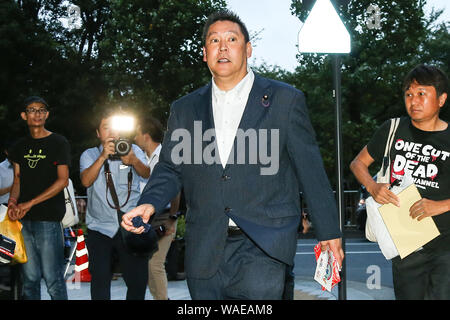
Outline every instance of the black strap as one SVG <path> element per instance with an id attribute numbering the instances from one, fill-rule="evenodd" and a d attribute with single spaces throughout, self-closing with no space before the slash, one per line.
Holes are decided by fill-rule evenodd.
<path id="1" fill-rule="evenodd" d="M 108 160 L 105 160 L 104 165 L 104 170 L 106 181 L 106 199 L 109 206 L 114 209 L 118 210 L 127 204 L 128 201 L 130 197 L 131 192 L 132 178 L 132 171 L 131 166 L 128 175 L 128 194 L 125 203 L 121 205 L 119 203 L 118 197 L 116 192 L 112 178 L 112 175 L 110 171 Z M 114 203 L 114 206 L 110 204 L 108 197 L 108 189 L 110 192 L 111 196 Z"/>

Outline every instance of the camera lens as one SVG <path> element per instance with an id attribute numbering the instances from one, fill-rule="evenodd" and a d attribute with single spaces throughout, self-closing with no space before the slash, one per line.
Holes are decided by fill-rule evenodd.
<path id="1" fill-rule="evenodd" d="M 126 151 L 128 148 L 126 144 L 127 143 L 122 143 L 124 142 L 120 143 L 117 146 L 118 151 L 121 153 L 127 152 Z"/>
<path id="2" fill-rule="evenodd" d="M 115 150 L 118 155 L 122 156 L 126 155 L 130 152 L 131 148 L 131 145 L 129 141 L 125 139 L 120 139 L 116 142 L 115 146 Z"/>

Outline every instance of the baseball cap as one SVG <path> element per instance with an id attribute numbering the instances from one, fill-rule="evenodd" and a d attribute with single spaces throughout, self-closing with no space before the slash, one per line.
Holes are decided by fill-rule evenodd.
<path id="1" fill-rule="evenodd" d="M 24 106 L 25 108 L 32 103 L 42 103 L 47 109 L 48 107 L 48 105 L 46 101 L 42 98 L 38 96 L 29 96 L 31 97 L 27 97 L 24 101 Z"/>

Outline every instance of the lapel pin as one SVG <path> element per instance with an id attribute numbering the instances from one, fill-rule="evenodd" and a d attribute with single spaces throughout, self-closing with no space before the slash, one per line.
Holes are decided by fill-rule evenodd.
<path id="1" fill-rule="evenodd" d="M 264 96 L 263 94 L 262 100 L 261 102 L 264 107 L 269 107 L 270 103 L 269 101 L 269 97 L 266 93 Z"/>

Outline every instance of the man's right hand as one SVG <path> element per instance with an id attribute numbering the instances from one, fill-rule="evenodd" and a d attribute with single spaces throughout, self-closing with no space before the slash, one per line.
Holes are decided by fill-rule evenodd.
<path id="1" fill-rule="evenodd" d="M 391 203 L 399 207 L 400 203 L 398 197 L 391 191 L 389 189 L 390 184 L 388 183 L 375 183 L 371 186 L 370 190 L 368 189 L 367 189 L 377 203 L 382 204 L 386 204 Z"/>
<path id="2" fill-rule="evenodd" d="M 109 155 L 111 155 L 115 154 L 115 149 L 114 138 L 112 137 L 108 138 L 103 142 L 103 150 L 101 155 L 104 159 L 108 159 Z"/>
<path id="3" fill-rule="evenodd" d="M 122 216 L 122 220 L 121 225 L 125 230 L 138 234 L 140 234 L 144 231 L 144 227 L 142 226 L 138 228 L 133 227 L 132 219 L 137 216 L 141 216 L 143 220 L 144 223 L 147 223 L 152 215 L 155 213 L 155 208 L 150 204 L 143 204 L 131 210 Z"/>
<path id="4" fill-rule="evenodd" d="M 391 203 L 397 206 L 400 206 L 399 199 L 393 192 L 389 190 L 390 184 L 388 183 L 378 183 L 374 180 L 370 174 L 368 169 L 371 164 L 375 161 L 369 153 L 366 145 L 350 164 L 350 168 L 353 173 L 359 182 L 365 186 L 367 190 L 371 195 L 377 203 L 384 204 Z"/>

